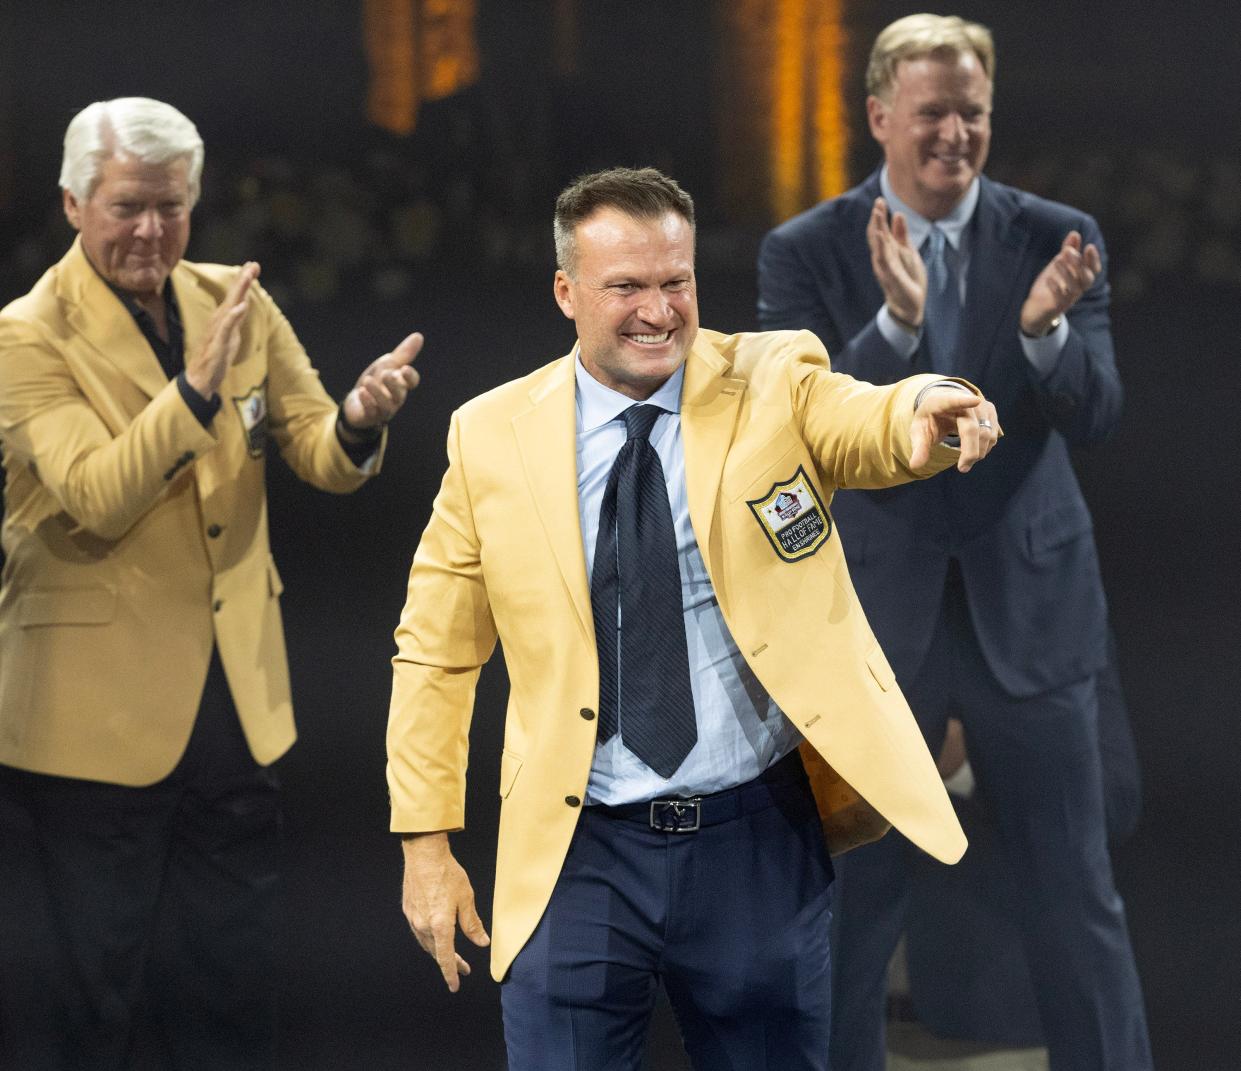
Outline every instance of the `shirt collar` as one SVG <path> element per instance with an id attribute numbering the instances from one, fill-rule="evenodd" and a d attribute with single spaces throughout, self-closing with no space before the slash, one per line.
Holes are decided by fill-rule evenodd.
<path id="1" fill-rule="evenodd" d="M 585 368 L 581 361 L 579 345 L 574 354 L 578 432 L 592 431 L 616 419 L 628 408 L 637 403 L 632 399 L 598 382 Z M 684 362 L 677 370 L 644 404 L 651 404 L 671 413 L 679 413 L 682 384 L 684 377 Z"/>
<path id="2" fill-rule="evenodd" d="M 964 231 L 976 209 L 980 194 L 980 179 L 975 177 L 965 194 L 947 215 L 933 223 L 944 233 L 948 243 L 959 252 Z M 888 178 L 888 169 L 886 163 L 880 171 L 881 192 L 888 204 L 891 212 L 901 212 L 905 217 L 909 227 L 910 241 L 915 249 L 920 249 L 929 233 L 932 223 L 903 202 L 893 191 Z"/>
<path id="3" fill-rule="evenodd" d="M 132 295 L 115 285 L 99 271 L 87 255 L 85 259 L 97 276 L 118 299 L 134 319 L 141 323 L 145 321 L 154 323 L 148 312 Z M 171 314 L 179 322 L 179 311 L 170 273 L 164 283 L 162 295 Z"/>

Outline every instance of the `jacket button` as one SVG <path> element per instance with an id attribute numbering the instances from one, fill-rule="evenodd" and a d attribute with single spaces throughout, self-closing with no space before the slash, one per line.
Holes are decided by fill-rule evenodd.
<path id="1" fill-rule="evenodd" d="M 580 798 L 574 795 L 567 795 L 565 799 L 566 804 L 571 807 L 578 807 L 582 804 Z"/>
<path id="2" fill-rule="evenodd" d="M 595 719 L 595 712 L 589 708 L 581 708 L 579 712 L 582 718 L 588 721 Z"/>
<path id="3" fill-rule="evenodd" d="M 212 524 L 207 529 L 207 535 L 212 539 L 216 538 L 221 534 L 223 530 L 221 526 L 217 524 Z"/>
<path id="4" fill-rule="evenodd" d="M 223 600 L 218 599 L 213 602 L 213 610 L 218 612 L 222 608 L 223 604 Z"/>

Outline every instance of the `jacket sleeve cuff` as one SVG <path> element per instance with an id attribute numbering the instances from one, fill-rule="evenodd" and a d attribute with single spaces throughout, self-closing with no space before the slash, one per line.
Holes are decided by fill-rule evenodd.
<path id="1" fill-rule="evenodd" d="M 204 429 L 208 428 L 221 407 L 222 402 L 218 394 L 209 399 L 203 398 L 189 383 L 183 370 L 176 378 L 177 387 L 183 400 Z"/>

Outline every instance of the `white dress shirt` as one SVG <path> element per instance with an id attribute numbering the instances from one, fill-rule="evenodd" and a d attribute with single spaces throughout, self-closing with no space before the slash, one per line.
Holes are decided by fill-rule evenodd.
<path id="1" fill-rule="evenodd" d="M 680 421 L 680 400 L 684 365 L 646 402 L 667 411 L 656 419 L 649 437 L 663 468 L 674 524 L 698 740 L 672 778 L 662 778 L 623 745 L 625 715 L 623 701 L 617 717 L 621 732 L 596 748 L 585 802 L 615 805 L 665 796 L 704 794 L 748 782 L 796 747 L 802 737 L 758 682 L 740 653 L 723 619 L 690 522 Z M 637 402 L 599 383 L 585 370 L 578 356 L 575 360 L 576 388 L 576 463 L 580 521 L 588 572 L 592 572 L 601 502 L 613 464 L 628 435 L 621 414 Z"/>

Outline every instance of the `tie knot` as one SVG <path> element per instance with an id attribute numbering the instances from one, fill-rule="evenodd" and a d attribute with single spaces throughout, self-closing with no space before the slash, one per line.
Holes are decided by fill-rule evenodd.
<path id="1" fill-rule="evenodd" d="M 659 406 L 646 404 L 640 404 L 629 407 L 623 414 L 627 427 L 627 439 L 648 439 L 655 420 L 664 412 Z"/>
<path id="2" fill-rule="evenodd" d="M 925 253 L 924 259 L 929 263 L 935 261 L 943 261 L 946 239 L 944 232 L 937 226 L 932 224 L 924 245 Z"/>

